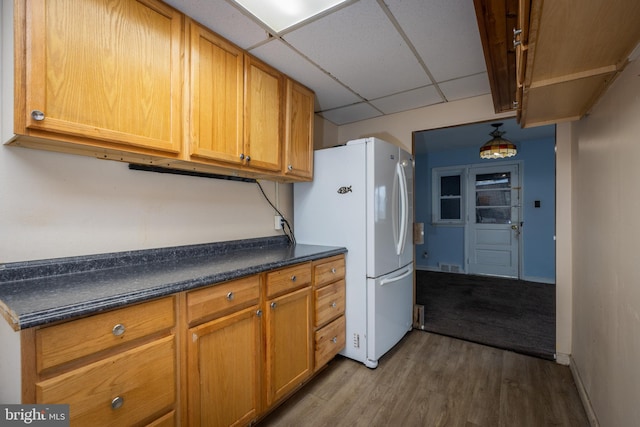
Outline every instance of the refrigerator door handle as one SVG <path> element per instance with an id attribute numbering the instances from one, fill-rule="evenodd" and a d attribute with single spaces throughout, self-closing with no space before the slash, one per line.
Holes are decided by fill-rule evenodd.
<path id="1" fill-rule="evenodd" d="M 380 281 L 380 286 L 382 286 L 396 282 L 405 278 L 413 273 L 413 269 L 412 266 L 409 266 L 404 273 L 399 276 L 397 276 L 390 278 L 385 278 Z"/>
<path id="2" fill-rule="evenodd" d="M 406 175 L 400 161 L 396 165 L 396 171 L 398 178 L 400 194 L 400 206 L 401 210 L 399 231 L 398 236 L 398 240 L 396 244 L 396 251 L 397 255 L 401 255 L 403 253 L 406 240 L 408 217 L 408 195 Z"/>

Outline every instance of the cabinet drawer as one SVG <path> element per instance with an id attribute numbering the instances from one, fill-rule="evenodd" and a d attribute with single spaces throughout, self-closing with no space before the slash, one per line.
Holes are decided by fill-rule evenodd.
<path id="1" fill-rule="evenodd" d="M 315 305 L 315 326 L 318 327 L 345 313 L 345 280 L 340 280 L 329 285 L 323 287 L 314 291 Z"/>
<path id="2" fill-rule="evenodd" d="M 66 323 L 36 330 L 36 347 L 38 372 L 51 367 L 83 357 L 172 327 L 175 323 L 174 298 L 169 297 L 91 316 Z"/>
<path id="3" fill-rule="evenodd" d="M 259 275 L 249 277 L 189 292 L 187 295 L 187 304 L 188 320 L 190 324 L 197 321 L 209 320 L 220 316 L 258 303 L 259 299 Z"/>
<path id="4" fill-rule="evenodd" d="M 37 403 L 70 404 L 71 425 L 85 426 L 106 425 L 132 425 L 170 408 L 174 404 L 176 395 L 175 354 L 175 340 L 173 335 L 129 350 L 108 358 L 35 384 Z"/>
<path id="5" fill-rule="evenodd" d="M 323 366 L 345 347 L 346 337 L 346 329 L 345 317 L 341 316 L 326 326 L 318 330 L 315 334 L 315 368 L 317 369 Z"/>
<path id="6" fill-rule="evenodd" d="M 176 414 L 174 410 L 165 415 L 160 417 L 147 425 L 147 427 L 173 427 L 177 425 Z"/>
<path id="7" fill-rule="evenodd" d="M 267 297 L 271 297 L 293 290 L 303 287 L 311 283 L 311 263 L 304 263 L 272 272 L 267 273 Z"/>
<path id="8" fill-rule="evenodd" d="M 317 288 L 331 282 L 345 277 L 345 258 L 342 254 L 341 256 L 329 258 L 326 262 L 322 262 L 314 266 L 314 283 Z"/>

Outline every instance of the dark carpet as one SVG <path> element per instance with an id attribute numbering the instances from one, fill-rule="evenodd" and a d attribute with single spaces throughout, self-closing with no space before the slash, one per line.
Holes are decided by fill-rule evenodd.
<path id="1" fill-rule="evenodd" d="M 425 320 L 424 330 L 520 353 L 553 360 L 555 352 L 555 285 L 493 277 L 426 271 L 416 271 L 416 303 L 425 307 Z"/>

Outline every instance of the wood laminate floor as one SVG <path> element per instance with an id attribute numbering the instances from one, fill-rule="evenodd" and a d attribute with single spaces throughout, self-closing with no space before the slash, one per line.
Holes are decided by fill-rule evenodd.
<path id="1" fill-rule="evenodd" d="M 589 425 L 569 368 L 549 361 L 417 330 L 408 334 L 395 348 L 381 359 L 378 368 L 372 370 L 357 362 L 339 356 L 319 375 L 261 422 L 258 426 L 369 426 L 453 426 L 480 427 L 515 426 L 519 427 L 568 426 L 584 427 Z"/>

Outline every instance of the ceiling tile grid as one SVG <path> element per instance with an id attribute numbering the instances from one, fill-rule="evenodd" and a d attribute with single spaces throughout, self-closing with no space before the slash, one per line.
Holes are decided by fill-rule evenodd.
<path id="1" fill-rule="evenodd" d="M 490 93 L 483 53 L 472 0 L 351 0 L 340 6 L 278 34 L 250 15 L 232 0 L 165 0 L 166 2 L 237 45 L 313 90 L 316 94 L 315 111 L 336 125 L 340 125 L 444 102 Z"/>

